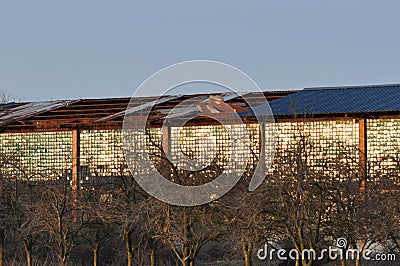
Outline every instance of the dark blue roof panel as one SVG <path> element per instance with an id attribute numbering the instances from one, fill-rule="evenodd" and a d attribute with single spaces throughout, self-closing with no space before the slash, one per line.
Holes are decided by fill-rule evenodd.
<path id="1" fill-rule="evenodd" d="M 307 114 L 311 115 L 349 113 L 362 113 L 385 112 L 400 111 L 400 84 L 395 85 L 385 85 L 367 86 L 345 87 L 323 88 L 308 88 L 273 101 L 269 103 L 274 115 L 298 115 Z M 261 114 L 263 113 L 268 114 L 264 105 L 258 105 L 256 112 Z M 239 114 L 245 116 L 252 116 L 254 113 L 250 110 L 245 110 Z"/>

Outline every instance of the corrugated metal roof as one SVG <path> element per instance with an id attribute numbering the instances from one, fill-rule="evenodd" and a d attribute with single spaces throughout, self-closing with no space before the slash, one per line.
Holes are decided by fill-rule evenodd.
<path id="1" fill-rule="evenodd" d="M 307 88 L 279 99 L 269 102 L 270 106 L 274 115 L 301 115 L 306 114 L 310 115 L 331 114 L 360 113 L 389 112 L 396 111 L 400 111 L 400 84 L 394 84 L 392 85 L 361 86 L 343 87 L 315 88 Z M 250 109 L 239 113 L 242 116 L 253 116 L 254 114 Z M 258 112 L 267 114 L 266 109 L 264 105 L 260 105 L 256 107 Z"/>
<path id="2" fill-rule="evenodd" d="M 15 102 L 10 102 L 8 103 L 0 103 L 0 109 L 7 108 L 12 108 L 16 106 Z"/>
<path id="3" fill-rule="evenodd" d="M 14 108 L 8 109 L 5 113 L 0 115 L 0 126 L 4 126 L 14 122 L 22 120 L 33 116 L 39 114 L 60 108 L 76 102 L 77 100 L 70 101 L 62 100 L 57 101 L 35 102 L 25 104 Z"/>

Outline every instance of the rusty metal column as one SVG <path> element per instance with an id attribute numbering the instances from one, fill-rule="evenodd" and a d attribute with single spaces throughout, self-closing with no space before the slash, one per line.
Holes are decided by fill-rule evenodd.
<path id="1" fill-rule="evenodd" d="M 360 168 L 359 172 L 360 178 L 360 183 L 359 190 L 361 207 L 362 213 L 365 213 L 364 205 L 366 200 L 366 195 L 367 173 L 367 161 L 368 157 L 367 156 L 367 119 L 359 119 L 359 162 Z M 367 227 L 365 221 L 364 215 L 361 213 L 360 225 L 362 228 L 363 233 L 362 233 L 359 245 L 362 249 L 365 246 L 366 232 Z"/>
<path id="2" fill-rule="evenodd" d="M 367 125 L 367 119 L 364 118 L 359 120 L 359 157 L 360 173 L 359 171 L 360 179 L 360 186 L 359 190 L 361 195 L 361 200 L 365 200 L 365 194 L 367 178 Z"/>
<path id="3" fill-rule="evenodd" d="M 171 153 L 171 127 L 169 126 L 163 125 L 165 126 L 161 129 L 163 130 L 162 135 L 162 147 L 164 151 L 166 156 L 169 157 L 170 157 Z"/>
<path id="4" fill-rule="evenodd" d="M 79 189 L 80 166 L 80 130 L 75 128 L 72 132 L 72 178 L 71 182 L 72 188 L 73 191 L 75 196 L 76 191 Z M 74 200 L 76 199 L 75 197 Z"/>
<path id="5" fill-rule="evenodd" d="M 260 147 L 259 148 L 260 152 L 259 159 L 259 163 L 261 163 L 262 174 L 265 175 L 266 173 L 266 164 L 265 160 L 266 146 L 266 123 L 262 122 L 258 125 L 260 125 L 259 143 Z"/>
<path id="6" fill-rule="evenodd" d="M 167 159 L 170 157 L 171 153 L 171 127 L 168 125 L 164 124 L 162 128 L 162 148 L 164 153 L 167 158 L 165 159 Z M 167 223 L 164 223 L 162 231 L 165 233 L 167 233 L 169 228 Z M 165 242 L 166 240 L 161 241 L 165 244 L 167 242 Z M 167 207 L 168 212 L 169 214 L 169 207 Z"/>

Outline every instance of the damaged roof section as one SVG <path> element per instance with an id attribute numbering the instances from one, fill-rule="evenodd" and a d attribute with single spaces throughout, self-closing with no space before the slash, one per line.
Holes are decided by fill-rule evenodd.
<path id="1" fill-rule="evenodd" d="M 207 97 L 195 97 L 198 99 L 192 104 L 188 105 L 188 104 L 174 107 L 173 109 L 159 109 L 160 112 L 167 116 L 163 118 L 173 118 L 190 116 L 197 115 L 208 114 L 206 115 L 215 114 L 219 114 L 223 112 L 224 114 L 236 112 L 236 109 L 242 109 L 242 107 L 231 104 L 231 105 L 225 102 L 241 97 L 235 93 L 225 93 L 218 95 L 211 95 Z"/>
<path id="2" fill-rule="evenodd" d="M 78 100 L 69 101 L 65 100 L 61 100 L 57 101 L 35 102 L 24 104 L 20 106 L 7 109 L 0 115 L 0 126 L 5 126 L 9 124 L 23 120 L 34 116 L 43 113 L 67 106 L 78 101 Z"/>
<path id="3" fill-rule="evenodd" d="M 153 107 L 153 106 L 168 102 L 168 101 L 177 99 L 183 96 L 180 95 L 176 95 L 178 96 L 168 96 L 153 100 L 146 103 L 131 107 L 132 103 L 129 104 L 127 110 L 122 111 L 105 117 L 97 120 L 93 122 L 103 122 L 107 121 L 124 116 L 127 114 L 133 114 L 137 112 L 145 110 Z"/>
<path id="4" fill-rule="evenodd" d="M 204 94 L 151 96 L 132 98 L 128 97 L 118 98 L 87 99 L 21 103 L 12 103 L 0 105 L 0 132 L 24 132 L 47 131 L 59 131 L 76 129 L 91 130 L 121 129 L 125 113 L 129 113 L 132 119 L 147 119 L 150 126 L 159 127 L 170 114 L 178 119 L 185 119 L 186 114 L 195 111 L 200 117 L 192 122 L 196 124 L 206 124 L 210 122 L 209 116 L 220 116 L 227 112 L 240 112 L 249 108 L 246 100 L 250 98 L 252 102 L 259 103 L 265 102 L 265 98 L 269 101 L 283 97 L 295 91 L 267 91 L 265 92 L 252 92 L 240 95 L 232 92 Z M 149 117 L 144 117 L 143 111 L 151 108 Z M 199 105 L 199 99 L 203 100 Z"/>

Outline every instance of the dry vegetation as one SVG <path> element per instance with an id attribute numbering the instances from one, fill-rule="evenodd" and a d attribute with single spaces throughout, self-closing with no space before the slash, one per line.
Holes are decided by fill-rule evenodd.
<path id="1" fill-rule="evenodd" d="M 132 177 L 120 176 L 114 178 L 112 183 L 98 182 L 79 190 L 75 201 L 68 181 L 62 178 L 55 181 L 28 181 L 23 172 L 11 175 L 3 173 L 0 178 L 0 265 L 184 265 L 227 263 L 231 261 L 243 260 L 246 266 L 253 265 L 256 259 L 255 254 L 266 242 L 281 248 L 290 249 L 294 248 L 301 253 L 305 248 L 319 250 L 333 244 L 338 237 L 346 237 L 349 247 L 366 248 L 378 243 L 387 251 L 400 252 L 399 214 L 400 191 L 398 183 L 398 169 L 374 177 L 374 182 L 369 182 L 364 196 L 359 193 L 359 169 L 339 154 L 328 163 L 317 165 L 309 164 L 307 153 L 312 147 L 304 139 L 289 149 L 277 153 L 275 166 L 260 187 L 254 192 L 247 192 L 248 180 L 244 179 L 230 192 L 222 198 L 209 204 L 195 207 L 183 207 L 169 206 L 150 197 L 138 187 Z M 161 161 L 159 168 L 176 175 L 187 174 L 170 168 Z M 316 265 L 329 262 L 300 260 L 294 263 L 301 265 Z M 1 157 L 0 167 L 13 163 L 13 158 Z M 220 172 L 220 168 L 203 174 L 205 181 L 209 179 L 208 173 Z"/>

